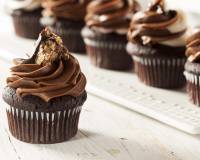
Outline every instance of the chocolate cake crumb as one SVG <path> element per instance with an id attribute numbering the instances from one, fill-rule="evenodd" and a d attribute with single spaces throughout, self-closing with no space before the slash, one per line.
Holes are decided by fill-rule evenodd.
<path id="1" fill-rule="evenodd" d="M 35 63 L 43 66 L 49 63 L 53 63 L 61 59 L 68 59 L 69 55 L 69 54 L 68 50 L 64 47 L 62 40 L 59 36 L 56 35 L 47 28 L 46 28 L 41 32 L 40 37 L 41 35 L 41 41 L 38 48 L 38 51 L 35 58 Z"/>

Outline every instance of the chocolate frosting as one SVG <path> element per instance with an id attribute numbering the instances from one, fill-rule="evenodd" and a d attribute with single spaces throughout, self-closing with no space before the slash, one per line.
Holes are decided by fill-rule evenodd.
<path id="1" fill-rule="evenodd" d="M 196 30 L 198 31 L 194 31 L 196 32 L 194 33 L 187 39 L 187 43 L 186 48 L 187 48 L 186 53 L 187 58 L 188 56 L 188 61 L 191 62 L 199 62 L 200 64 L 200 29 Z"/>
<path id="2" fill-rule="evenodd" d="M 45 8 L 44 12 L 44 16 L 52 16 L 58 18 L 62 18 L 75 20 L 80 21 L 80 20 L 84 20 L 84 18 L 86 14 L 86 8 L 87 4 L 92 0 L 45 0 L 42 2 L 42 6 Z"/>
<path id="3" fill-rule="evenodd" d="M 175 39 L 184 35 L 186 31 L 186 28 L 181 29 L 172 32 L 169 28 L 176 24 L 177 21 L 181 18 L 177 11 L 173 10 L 165 11 L 164 6 L 164 1 L 160 0 L 155 0 L 155 2 L 150 4 L 149 8 L 144 12 L 139 12 L 134 15 L 131 22 L 129 31 L 128 32 L 128 37 L 129 41 L 140 44 L 145 45 L 159 43 Z"/>
<path id="4" fill-rule="evenodd" d="M 29 95 L 33 95 L 37 96 L 41 98 L 46 102 L 47 102 L 53 98 L 68 95 L 76 97 L 82 94 L 85 90 L 86 83 L 86 79 L 84 75 L 81 71 L 78 61 L 71 55 L 63 45 L 62 40 L 57 36 L 47 29 L 46 29 L 41 32 L 40 37 L 37 43 L 34 53 L 32 57 L 28 59 L 14 59 L 15 66 L 11 68 L 11 72 L 12 76 L 7 78 L 7 84 L 8 86 L 16 89 L 16 94 L 22 97 Z"/>
<path id="5" fill-rule="evenodd" d="M 94 1 L 90 2 L 87 8 L 87 14 L 85 20 L 88 27 L 98 30 L 98 31 L 107 33 L 114 32 L 122 32 L 126 34 L 129 26 L 130 21 L 130 17 L 131 17 L 133 13 L 139 10 L 139 6 L 137 2 L 133 0 L 92 0 Z"/>

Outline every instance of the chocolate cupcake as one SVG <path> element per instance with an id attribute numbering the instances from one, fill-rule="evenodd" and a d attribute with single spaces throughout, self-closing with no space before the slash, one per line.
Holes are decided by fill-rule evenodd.
<path id="1" fill-rule="evenodd" d="M 50 0 L 44 0 L 42 4 L 43 7 L 45 8 L 43 12 L 43 18 L 41 19 L 41 23 L 45 26 L 49 26 L 53 32 L 54 31 L 57 34 L 62 38 L 65 45 L 69 50 L 70 52 L 79 53 L 85 53 L 85 46 L 83 40 L 81 36 L 81 30 L 83 27 L 85 23 L 84 22 L 84 18 L 86 14 L 86 7 L 90 0 L 58 0 L 54 1 Z"/>
<path id="2" fill-rule="evenodd" d="M 176 88 L 184 86 L 185 82 L 185 79 L 183 74 L 185 61 L 186 61 L 185 52 L 185 45 L 186 29 L 187 29 L 184 17 L 180 12 L 174 10 L 170 10 L 166 11 L 164 7 L 164 2 L 161 0 L 157 0 L 153 3 L 152 3 L 146 11 L 137 13 L 133 16 L 128 33 L 129 42 L 127 45 L 127 51 L 132 57 L 134 61 L 135 67 L 135 71 L 141 81 L 150 86 L 162 88 Z"/>
<path id="3" fill-rule="evenodd" d="M 188 38 L 187 43 L 187 47 L 186 54 L 188 57 L 187 61 L 185 65 L 185 72 L 184 72 L 187 82 L 187 91 L 191 101 L 195 104 L 195 105 L 200 106 L 200 29 L 198 29 Z"/>
<path id="4" fill-rule="evenodd" d="M 12 17 L 13 22 L 15 31 L 16 34 L 21 37 L 33 39 L 37 39 L 39 33 L 41 32 L 42 28 L 39 21 L 40 21 L 42 8 L 41 7 L 41 0 L 9 0 L 7 4 L 9 10 Z"/>
<path id="5" fill-rule="evenodd" d="M 78 128 L 79 117 L 81 110 L 81 108 L 87 97 L 87 94 L 85 90 L 86 79 L 80 68 L 78 61 L 73 57 L 63 45 L 61 38 L 57 36 L 49 30 L 45 29 L 40 34 L 33 56 L 28 59 L 14 59 L 15 66 L 11 68 L 11 77 L 7 77 L 7 85 L 4 90 L 3 95 L 4 101 L 8 104 L 6 109 L 8 118 L 9 130 L 14 137 L 22 141 L 30 143 L 56 143 L 65 141 L 76 135 Z"/>
<path id="6" fill-rule="evenodd" d="M 90 2 L 87 8 L 87 14 L 85 19 L 86 25 L 82 31 L 82 35 L 84 39 L 86 46 L 87 53 L 89 56 L 92 64 L 101 68 L 116 70 L 128 70 L 132 68 L 132 61 L 131 57 L 127 53 L 125 47 L 127 42 L 127 38 L 126 36 L 128 29 L 130 21 L 130 17 L 138 10 L 139 6 L 137 2 L 133 0 L 94 0 Z"/>

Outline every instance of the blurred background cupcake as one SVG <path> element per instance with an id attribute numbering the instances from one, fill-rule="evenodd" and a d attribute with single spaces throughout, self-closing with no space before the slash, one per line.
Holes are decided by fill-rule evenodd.
<path id="1" fill-rule="evenodd" d="M 129 42 L 127 46 L 128 53 L 133 56 L 135 67 L 135 71 L 141 81 L 148 85 L 156 87 L 165 88 L 176 88 L 184 86 L 185 82 L 185 79 L 183 74 L 185 61 L 186 61 L 185 52 L 185 42 L 187 27 L 184 15 L 180 12 L 175 10 L 167 10 L 164 5 L 164 1 L 160 0 L 157 0 L 151 4 L 146 11 L 137 13 L 133 16 L 128 35 Z"/>
<path id="2" fill-rule="evenodd" d="M 43 0 L 8 0 L 6 5 L 12 17 L 15 31 L 17 35 L 21 37 L 33 39 L 37 39 L 38 35 L 42 29 L 42 27 L 39 22 L 40 21 L 42 8 L 41 7 L 41 1 Z"/>
<path id="3" fill-rule="evenodd" d="M 87 6 L 87 14 L 85 19 L 86 25 L 82 32 L 82 36 L 84 37 L 84 41 L 86 45 L 87 53 L 89 56 L 92 63 L 96 66 L 103 68 L 115 70 L 127 70 L 132 68 L 132 61 L 130 56 L 126 52 L 125 48 L 127 41 L 127 36 L 126 36 L 128 29 L 131 17 L 135 12 L 139 10 L 139 6 L 137 2 L 133 0 L 94 0 Z"/>
<path id="4" fill-rule="evenodd" d="M 185 67 L 185 75 L 187 82 L 187 91 L 191 101 L 195 104 L 199 106 L 200 106 L 200 29 L 195 29 L 191 36 L 187 39 L 187 47 L 186 54 L 188 57 Z"/>
<path id="5" fill-rule="evenodd" d="M 41 23 L 45 26 L 49 26 L 55 33 L 62 37 L 63 40 L 65 45 L 69 50 L 69 51 L 79 53 L 84 53 L 85 51 L 85 46 L 80 33 L 84 25 L 84 18 L 86 14 L 86 7 L 90 0 L 43 0 L 42 5 L 45 8 L 43 12 L 43 18 L 41 19 Z"/>

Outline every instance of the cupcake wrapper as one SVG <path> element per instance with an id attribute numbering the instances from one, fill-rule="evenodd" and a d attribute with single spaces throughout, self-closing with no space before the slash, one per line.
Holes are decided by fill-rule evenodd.
<path id="1" fill-rule="evenodd" d="M 81 54 L 85 53 L 85 45 L 82 38 L 81 33 L 81 28 L 80 30 L 78 29 L 74 29 L 68 28 L 70 29 L 65 28 L 67 29 L 57 28 L 51 27 L 52 31 L 59 35 L 60 36 L 61 36 L 66 47 L 68 48 L 70 52 L 79 53 L 83 53 Z"/>
<path id="2" fill-rule="evenodd" d="M 41 32 L 42 28 L 42 25 L 41 27 L 39 20 L 40 22 L 40 17 L 38 16 L 26 16 L 22 15 L 24 16 L 13 16 L 13 22 L 15 31 L 17 35 L 21 37 L 33 39 L 37 39 L 40 32 Z"/>
<path id="3" fill-rule="evenodd" d="M 76 135 L 78 128 L 79 117 L 81 110 L 82 107 L 78 107 L 62 111 L 52 112 L 36 112 L 25 110 L 19 109 L 9 106 L 7 106 L 6 110 L 8 119 L 9 129 L 12 135 L 16 138 L 22 141 L 30 143 L 43 144 L 56 143 L 65 141 Z"/>
<path id="4" fill-rule="evenodd" d="M 191 102 L 198 106 L 200 106 L 200 75 L 195 74 L 187 72 L 186 70 L 184 73 L 184 74 L 186 78 L 187 82 L 187 92 L 190 98 Z"/>
<path id="5" fill-rule="evenodd" d="M 87 38 L 85 38 L 84 41 L 86 45 L 87 54 L 89 55 L 90 59 L 92 64 L 98 67 L 103 68 L 115 70 L 127 70 L 131 69 L 133 65 L 131 64 L 133 63 L 130 55 L 128 55 L 125 48 L 126 46 L 126 44 L 124 43 L 104 41 L 91 40 Z"/>
<path id="6" fill-rule="evenodd" d="M 102 48 L 106 48 L 112 50 L 116 50 L 114 49 L 119 50 L 123 50 L 125 49 L 125 45 L 127 44 L 123 43 L 125 44 L 121 43 L 116 43 L 112 42 L 114 43 L 109 43 L 102 41 L 97 41 L 91 40 L 87 38 L 85 38 L 84 41 L 86 45 L 94 47 Z"/>
<path id="7" fill-rule="evenodd" d="M 150 86 L 152 86 L 162 88 L 175 88 L 182 87 L 185 83 L 185 79 L 183 73 L 184 69 L 184 65 L 186 61 L 186 59 L 184 58 L 161 58 L 145 57 L 133 56 L 135 71 L 141 81 Z"/>

